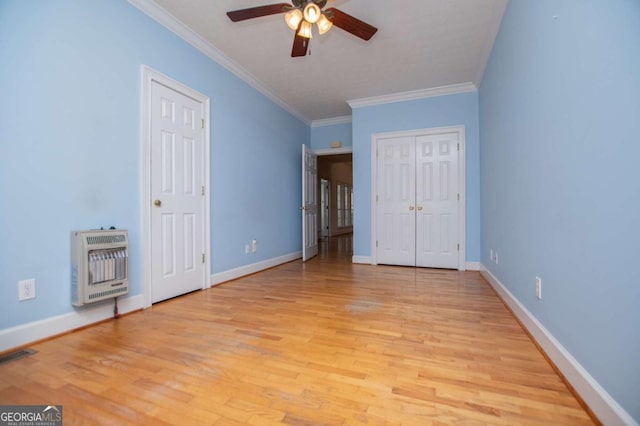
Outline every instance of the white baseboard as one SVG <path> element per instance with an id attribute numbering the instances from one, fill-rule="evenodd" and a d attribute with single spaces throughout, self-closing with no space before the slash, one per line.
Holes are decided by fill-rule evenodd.
<path id="1" fill-rule="evenodd" d="M 212 286 L 248 275 L 286 263 L 298 259 L 302 257 L 302 252 L 300 251 L 278 257 L 262 261 L 221 272 L 216 273 L 211 275 L 210 280 L 211 286 Z"/>
<path id="2" fill-rule="evenodd" d="M 537 319 L 482 263 L 480 269 L 481 273 L 521 322 L 579 395 L 603 424 L 608 425 L 617 425 L 638 426 L 638 424 L 587 371 Z"/>
<path id="3" fill-rule="evenodd" d="M 0 352 L 26 345 L 31 343 L 82 327 L 93 324 L 112 317 L 114 305 L 106 302 L 95 306 L 89 306 L 64 314 L 25 324 L 5 329 L 0 331 Z M 143 308 L 143 298 L 142 294 L 118 300 L 119 313 L 123 314 Z"/>
<path id="4" fill-rule="evenodd" d="M 370 256 L 353 256 L 352 259 L 352 263 L 357 264 L 371 264 L 372 260 Z M 465 270 L 472 271 L 480 271 L 481 267 L 481 266 L 480 262 L 466 262 L 465 265 Z"/>
<path id="5" fill-rule="evenodd" d="M 480 262 L 466 262 L 466 270 L 469 271 L 479 271 L 481 270 L 481 266 Z"/>

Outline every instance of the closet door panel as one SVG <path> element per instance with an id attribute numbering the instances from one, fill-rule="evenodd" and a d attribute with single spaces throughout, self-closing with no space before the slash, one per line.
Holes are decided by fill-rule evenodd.
<path id="1" fill-rule="evenodd" d="M 458 213 L 458 181 L 458 137 L 456 132 L 445 134 L 416 136 L 416 226 L 416 266 L 457 269 L 458 265 Z"/>
<path id="2" fill-rule="evenodd" d="M 383 264 L 406 265 L 411 266 L 415 265 L 415 234 L 416 230 L 415 215 L 415 137 L 398 137 L 378 140 L 377 151 L 378 188 L 377 203 L 377 262 Z"/>

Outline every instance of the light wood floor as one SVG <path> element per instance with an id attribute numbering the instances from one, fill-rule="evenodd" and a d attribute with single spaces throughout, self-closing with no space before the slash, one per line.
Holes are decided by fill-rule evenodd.
<path id="1" fill-rule="evenodd" d="M 323 249 L 319 257 L 305 264 L 297 261 L 205 291 L 201 291 L 153 306 L 147 310 L 31 346 L 38 354 L 0 366 L 0 404 L 63 404 L 65 424 L 284 424 L 306 425 L 405 424 L 410 425 L 471 424 L 593 424 L 589 417 L 478 272 L 462 272 L 350 264 L 351 239 L 347 237 L 333 240 L 334 251 Z"/>

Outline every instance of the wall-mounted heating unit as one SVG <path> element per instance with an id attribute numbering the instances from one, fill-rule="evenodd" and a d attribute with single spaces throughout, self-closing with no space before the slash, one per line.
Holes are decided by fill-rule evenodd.
<path id="1" fill-rule="evenodd" d="M 119 230 L 104 230 L 74 231 L 71 235 L 71 263 L 72 305 L 79 306 L 124 295 L 129 292 L 128 267 L 128 235 L 126 230 Z"/>

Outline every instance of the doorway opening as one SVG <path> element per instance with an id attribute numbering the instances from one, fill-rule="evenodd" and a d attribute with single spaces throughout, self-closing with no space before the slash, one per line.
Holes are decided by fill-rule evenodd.
<path id="1" fill-rule="evenodd" d="M 210 245 L 210 192 L 207 188 L 210 181 L 210 101 L 208 97 L 146 66 L 142 66 L 142 133 L 141 137 L 142 153 L 142 207 L 143 307 L 149 307 L 153 303 L 195 290 L 209 288 L 210 262 L 208 251 Z"/>
<path id="2" fill-rule="evenodd" d="M 335 153 L 318 151 L 318 193 L 320 197 L 319 203 L 322 209 L 318 217 L 318 238 L 320 243 L 319 250 L 324 251 L 352 251 L 353 215 L 353 173 L 352 152 Z"/>

